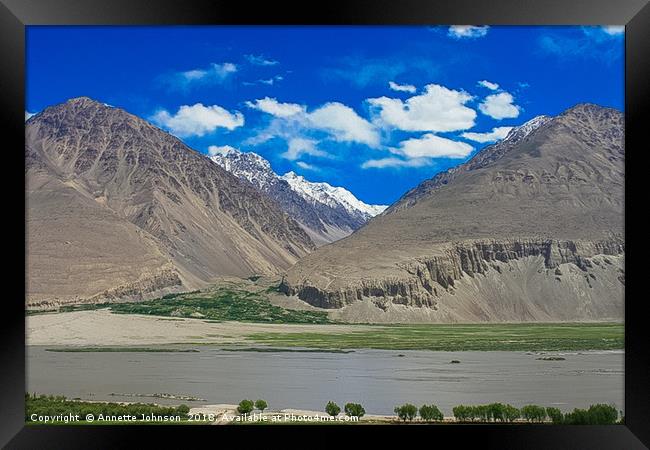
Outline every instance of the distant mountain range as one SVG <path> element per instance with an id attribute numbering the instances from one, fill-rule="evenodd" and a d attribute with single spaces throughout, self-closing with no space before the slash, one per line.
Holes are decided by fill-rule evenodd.
<path id="1" fill-rule="evenodd" d="M 173 136 L 123 110 L 83 97 L 44 109 L 26 121 L 26 300 L 29 306 L 44 307 L 70 303 L 152 298 L 167 293 L 203 288 L 223 276 L 248 277 L 254 274 L 282 277 L 280 290 L 315 306 L 332 309 L 339 320 L 369 322 L 453 322 L 621 320 L 623 316 L 624 268 L 624 120 L 621 111 L 581 103 L 556 117 L 539 116 L 510 131 L 506 138 L 477 152 L 468 162 L 438 174 L 407 192 L 391 207 L 365 204 L 344 188 L 311 182 L 292 172 L 279 176 L 265 159 L 254 153 L 229 150 L 210 157 L 195 151 Z"/>
<path id="2" fill-rule="evenodd" d="M 349 191 L 341 187 L 334 187 L 326 183 L 313 183 L 291 171 L 280 177 L 273 171 L 268 161 L 254 152 L 242 152 L 231 148 L 211 157 L 213 161 L 239 178 L 248 182 L 277 202 L 287 214 L 298 222 L 318 245 L 330 243 L 348 235 L 365 224 L 369 219 L 382 212 L 388 206 L 382 205 L 369 205 L 359 200 Z"/>
<path id="3" fill-rule="evenodd" d="M 310 253 L 290 268 L 280 289 L 315 306 L 336 309 L 339 319 L 358 321 L 420 321 L 443 322 L 615 320 L 623 319 L 624 283 L 624 117 L 620 111 L 591 104 L 580 104 L 555 117 L 540 117 L 512 130 L 504 140 L 481 150 L 467 162 L 423 182 L 351 236 Z"/>

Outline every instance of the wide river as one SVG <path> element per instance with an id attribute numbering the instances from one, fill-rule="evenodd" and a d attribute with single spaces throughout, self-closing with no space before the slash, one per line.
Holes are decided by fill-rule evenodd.
<path id="1" fill-rule="evenodd" d="M 310 353 L 225 351 L 217 347 L 205 346 L 183 347 L 199 349 L 194 353 L 112 353 L 48 352 L 45 347 L 28 346 L 27 391 L 93 400 L 134 401 L 179 404 L 178 400 L 114 396 L 110 393 L 142 394 L 165 393 L 203 398 L 205 402 L 182 401 L 190 406 L 206 403 L 236 404 L 244 398 L 265 398 L 272 409 L 290 408 L 322 411 L 329 399 L 341 404 L 352 401 L 361 403 L 369 414 L 393 414 L 394 406 L 408 402 L 418 405 L 429 402 L 438 405 L 446 415 L 451 415 L 452 407 L 459 404 L 506 403 L 519 407 L 529 403 L 558 407 L 564 411 L 597 403 L 611 403 L 623 411 L 624 391 L 624 353 L 620 351 L 599 351 L 556 353 L 541 355 L 522 352 L 452 352 L 357 350 L 351 353 Z M 543 361 L 536 358 L 551 355 L 565 357 L 563 361 Z"/>

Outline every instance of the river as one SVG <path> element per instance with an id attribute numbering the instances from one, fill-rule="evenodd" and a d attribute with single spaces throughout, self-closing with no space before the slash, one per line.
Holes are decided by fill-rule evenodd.
<path id="1" fill-rule="evenodd" d="M 183 346 L 200 350 L 192 353 L 114 352 L 51 352 L 40 346 L 28 346 L 27 351 L 27 391 L 93 400 L 134 401 L 190 405 L 226 403 L 235 404 L 245 398 L 266 400 L 273 409 L 291 408 L 322 411 L 327 401 L 361 403 L 369 414 L 393 414 L 394 406 L 408 402 L 418 405 L 425 403 L 438 405 L 445 415 L 451 415 L 452 407 L 459 404 L 509 403 L 518 408 L 529 403 L 558 407 L 564 411 L 597 403 L 611 403 L 623 411 L 624 389 L 624 353 L 620 351 L 555 352 L 543 355 L 520 352 L 454 352 L 359 350 L 349 353 L 319 353 L 228 351 L 212 346 Z M 203 398 L 206 402 L 199 402 L 116 396 L 110 393 L 142 394 L 165 393 Z M 536 359 L 545 356 L 561 356 L 566 360 L 548 361 Z"/>

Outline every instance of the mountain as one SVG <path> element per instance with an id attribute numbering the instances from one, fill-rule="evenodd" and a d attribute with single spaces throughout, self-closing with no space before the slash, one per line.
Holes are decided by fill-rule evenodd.
<path id="1" fill-rule="evenodd" d="M 174 137 L 126 111 L 82 97 L 46 109 L 26 121 L 27 241 L 27 303 L 44 305 L 78 301 L 95 301 L 125 298 L 145 298 L 162 293 L 201 287 L 220 276 L 244 276 L 276 273 L 287 268 L 314 248 L 313 242 L 300 226 L 283 212 L 277 203 L 190 148 Z"/>
<path id="2" fill-rule="evenodd" d="M 624 117 L 620 111 L 589 104 L 580 104 L 553 118 L 543 118 L 514 130 L 501 142 L 485 147 L 466 163 L 433 177 L 406 194 L 394 205 L 351 236 L 318 250 L 303 258 L 288 271 L 281 286 L 282 291 L 316 306 L 341 309 L 337 313 L 343 320 L 366 321 L 421 321 L 444 322 L 616 320 L 623 319 L 624 263 Z"/>
<path id="3" fill-rule="evenodd" d="M 447 184 L 459 174 L 464 172 L 473 170 L 485 166 L 501 157 L 529 135 L 529 134 L 548 123 L 552 119 L 548 116 L 544 115 L 540 115 L 526 122 L 520 126 L 513 127 L 504 139 L 494 144 L 483 149 L 478 153 L 468 162 L 440 173 L 435 176 L 430 180 L 426 180 L 413 189 L 409 191 L 396 202 L 387 209 L 386 213 L 393 212 L 411 206 L 417 202 L 419 198 L 427 196 L 428 193 L 441 186 Z"/>
<path id="4" fill-rule="evenodd" d="M 383 211 L 387 207 L 382 205 L 369 205 L 357 199 L 352 193 L 341 187 L 333 187 L 327 183 L 312 183 L 292 171 L 280 177 L 273 171 L 268 161 L 254 152 L 242 152 L 232 148 L 210 157 L 213 161 L 239 178 L 247 181 L 277 202 L 286 213 L 300 224 L 318 246 L 335 241 L 348 235 L 365 224 L 369 219 Z"/>

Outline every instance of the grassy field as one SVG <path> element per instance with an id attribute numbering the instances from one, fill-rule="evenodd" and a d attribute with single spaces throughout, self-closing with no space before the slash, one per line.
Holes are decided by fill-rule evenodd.
<path id="1" fill-rule="evenodd" d="M 317 311 L 302 311 L 286 309 L 270 304 L 265 291 L 253 292 L 244 288 L 233 286 L 220 287 L 204 292 L 192 292 L 181 294 L 171 294 L 158 299 L 143 302 L 88 304 L 64 306 L 59 309 L 60 312 L 66 312 L 108 308 L 115 314 L 139 314 L 168 317 L 198 318 L 210 321 L 231 321 L 269 323 L 324 324 L 332 323 L 325 312 Z"/>
<path id="2" fill-rule="evenodd" d="M 199 352 L 195 349 L 158 348 L 140 347 L 65 347 L 63 348 L 49 348 L 45 351 L 52 352 L 84 352 L 88 353 L 105 352 L 115 352 L 119 353 L 126 352 L 164 353 L 170 353 L 179 352 L 183 353 L 190 352 Z"/>
<path id="3" fill-rule="evenodd" d="M 356 331 L 345 333 L 253 333 L 246 338 L 258 343 L 282 347 L 295 347 L 341 349 L 357 349 L 361 348 L 403 350 L 470 351 L 546 351 L 611 350 L 624 348 L 624 324 L 526 324 L 410 325 L 377 326 L 368 331 Z"/>

